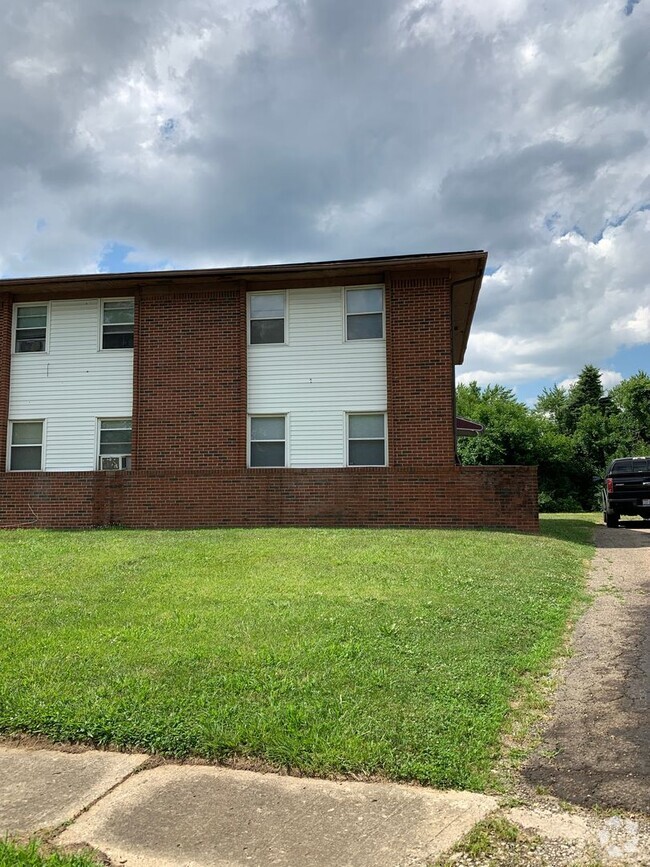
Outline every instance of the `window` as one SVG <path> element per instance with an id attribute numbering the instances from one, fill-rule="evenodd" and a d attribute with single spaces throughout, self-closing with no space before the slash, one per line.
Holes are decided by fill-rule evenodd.
<path id="1" fill-rule="evenodd" d="M 285 416 L 259 416 L 250 418 L 250 467 L 284 467 L 286 463 L 286 436 L 285 432 L 286 422 Z"/>
<path id="2" fill-rule="evenodd" d="M 16 324 L 15 353 L 34 352 L 44 352 L 46 348 L 46 342 L 48 305 L 19 305 L 16 309 Z"/>
<path id="3" fill-rule="evenodd" d="M 284 292 L 266 292 L 249 295 L 249 336 L 250 344 L 269 344 L 285 342 L 285 311 L 286 297 Z"/>
<path id="4" fill-rule="evenodd" d="M 10 470 L 15 471 L 41 471 L 42 464 L 43 421 L 14 421 L 11 425 Z"/>
<path id="5" fill-rule="evenodd" d="M 99 420 L 99 470 L 112 470 L 131 469 L 132 420 L 128 419 Z"/>
<path id="6" fill-rule="evenodd" d="M 123 299 L 121 300 L 105 300 L 102 305 L 102 349 L 128 349 L 133 348 L 134 320 L 134 299 Z"/>
<path id="7" fill-rule="evenodd" d="M 348 414 L 348 466 L 386 466 L 385 433 L 385 414 Z"/>
<path id="8" fill-rule="evenodd" d="M 384 294 L 382 288 L 360 288 L 358 289 L 347 289 L 345 293 L 346 305 L 346 337 L 348 341 L 354 340 L 383 338 L 384 334 L 383 321 L 383 304 Z"/>

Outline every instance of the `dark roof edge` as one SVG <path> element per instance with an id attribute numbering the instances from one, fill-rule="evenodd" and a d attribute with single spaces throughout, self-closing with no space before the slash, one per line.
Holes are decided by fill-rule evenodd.
<path id="1" fill-rule="evenodd" d="M 229 267 L 222 268 L 127 272 L 107 272 L 83 274 L 5 278 L 0 278 L 0 288 L 15 286 L 79 283 L 89 281 L 97 282 L 112 281 L 135 281 L 150 278 L 169 279 L 199 277 L 224 277 L 243 278 L 247 275 L 279 274 L 308 271 L 333 270 L 345 270 L 350 268 L 380 266 L 386 269 L 396 266 L 420 266 L 428 264 L 435 265 L 461 261 L 466 259 L 487 258 L 487 253 L 482 250 L 416 254 L 296 263 Z"/>

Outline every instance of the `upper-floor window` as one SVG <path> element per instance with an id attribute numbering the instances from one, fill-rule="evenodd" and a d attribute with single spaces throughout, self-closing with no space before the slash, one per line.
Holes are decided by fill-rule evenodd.
<path id="1" fill-rule="evenodd" d="M 254 467 L 286 467 L 286 416 L 280 416 L 251 416 L 250 421 L 250 453 L 249 466 Z"/>
<path id="2" fill-rule="evenodd" d="M 132 431 L 132 418 L 123 419 L 102 419 L 99 423 L 99 470 L 105 470 L 131 469 Z"/>
<path id="3" fill-rule="evenodd" d="M 276 344 L 285 342 L 286 292 L 249 293 L 249 344 Z"/>
<path id="4" fill-rule="evenodd" d="M 345 290 L 346 320 L 346 337 L 348 341 L 354 340 L 383 338 L 384 334 L 384 293 L 382 288 L 354 288 Z"/>
<path id="5" fill-rule="evenodd" d="M 43 421 L 11 421 L 10 459 L 8 468 L 13 471 L 38 471 L 42 470 L 43 450 Z"/>
<path id="6" fill-rule="evenodd" d="M 386 466 L 386 421 L 384 413 L 350 413 L 348 417 L 348 466 Z"/>
<path id="7" fill-rule="evenodd" d="M 134 299 L 122 299 L 120 300 L 106 300 L 102 302 L 102 349 L 126 349 L 133 348 L 134 334 Z"/>
<path id="8" fill-rule="evenodd" d="M 48 304 L 38 305 L 26 304 L 28 305 L 16 305 L 15 353 L 36 352 L 45 352 L 46 344 L 48 313 Z"/>

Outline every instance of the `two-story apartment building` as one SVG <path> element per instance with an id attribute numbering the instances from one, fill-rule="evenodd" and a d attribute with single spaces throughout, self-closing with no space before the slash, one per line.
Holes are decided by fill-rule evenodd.
<path id="1" fill-rule="evenodd" d="M 455 365 L 462 363 L 487 254 L 472 252 L 195 271 L 0 280 L 0 444 L 5 445 L 6 463 L 0 475 L 0 525 L 86 527 L 110 524 L 144 527 L 291 525 L 356 526 L 498 526 L 530 531 L 537 530 L 536 470 L 528 467 L 461 467 L 456 460 Z"/>

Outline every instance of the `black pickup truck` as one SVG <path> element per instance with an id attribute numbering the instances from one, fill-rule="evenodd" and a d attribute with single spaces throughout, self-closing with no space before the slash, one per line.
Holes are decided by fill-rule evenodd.
<path id="1" fill-rule="evenodd" d="M 617 527 L 621 515 L 638 515 L 645 519 L 650 519 L 650 457 L 627 457 L 614 460 L 610 465 L 604 479 L 598 479 L 602 484 L 603 519 L 608 527 Z"/>

